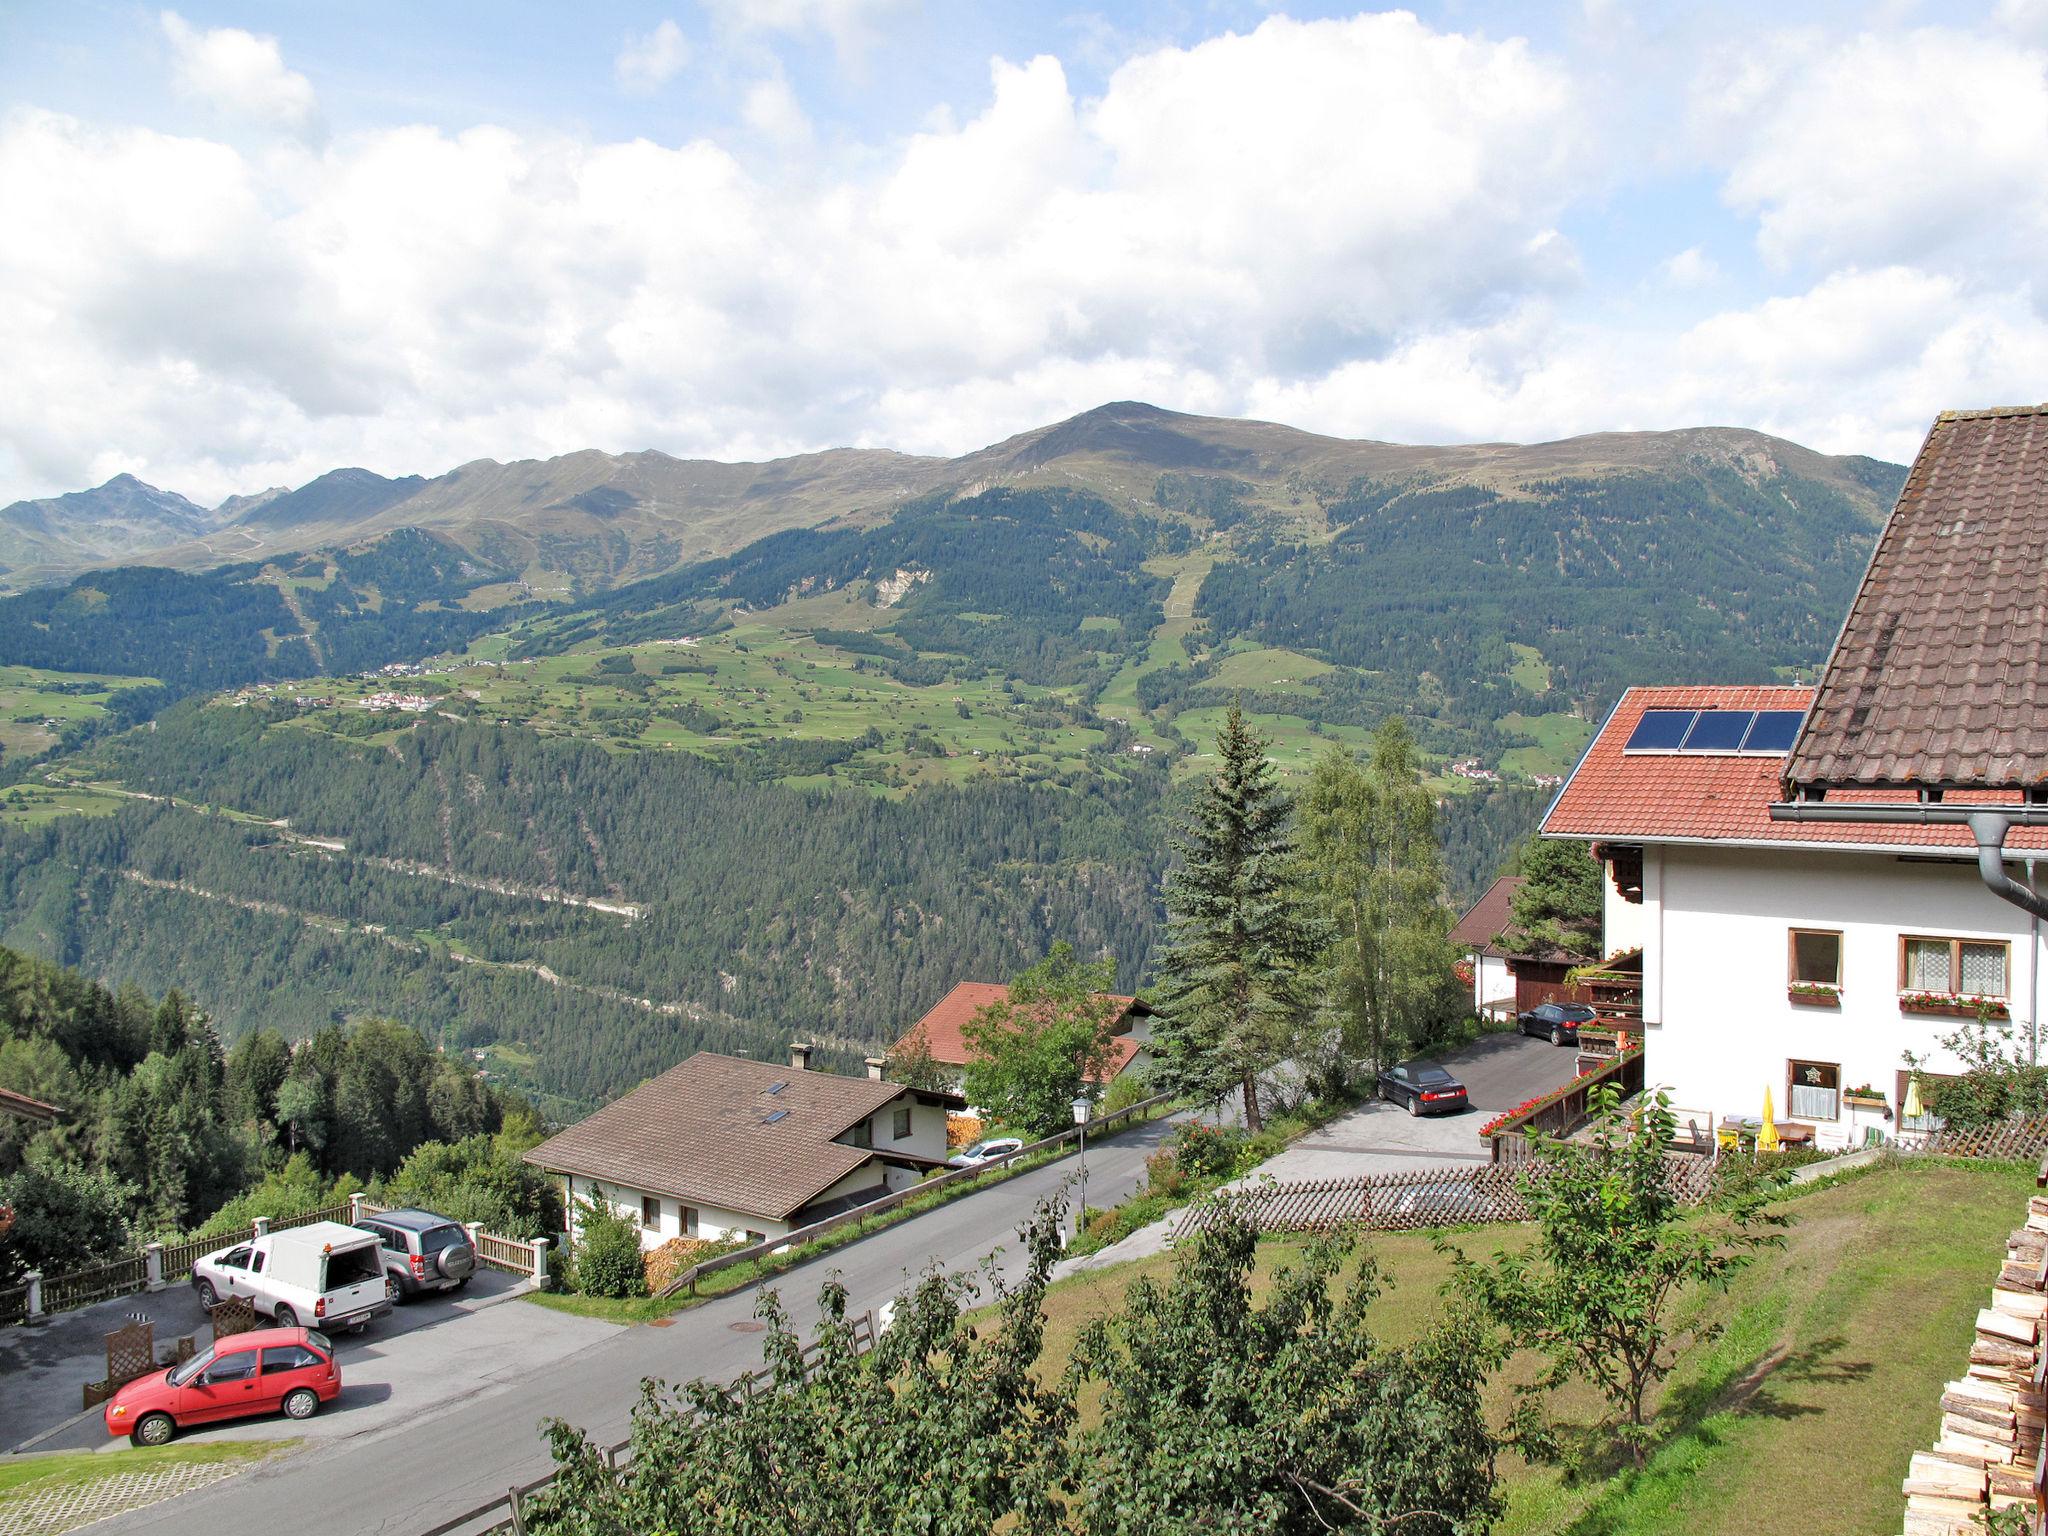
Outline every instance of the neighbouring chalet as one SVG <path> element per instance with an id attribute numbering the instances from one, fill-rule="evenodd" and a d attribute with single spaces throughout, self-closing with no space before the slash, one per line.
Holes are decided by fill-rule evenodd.
<path id="1" fill-rule="evenodd" d="M 2048 407 L 1943 414 L 1915 462 L 1818 687 L 1635 688 L 1623 696 L 1545 816 L 1544 835 L 1585 840 L 1606 869 L 1605 946 L 1630 972 L 1645 1038 L 1647 1081 L 1667 1088 L 1684 1120 L 1758 1116 L 1767 1089 L 1782 1124 L 1835 1148 L 1935 1129 L 1904 1069 L 1907 1053 L 1924 1063 L 1923 1079 L 1961 1069 L 1939 1039 L 1980 1015 L 2009 1022 L 2022 1049 L 2035 1042 L 2043 948 L 2035 872 L 2048 843 Z"/>
<path id="2" fill-rule="evenodd" d="M 964 1031 L 981 1008 L 1008 1000 L 1007 985 L 967 982 L 956 985 L 899 1039 L 891 1051 L 892 1057 L 909 1049 L 921 1034 L 931 1061 L 946 1069 L 956 1091 L 963 1085 L 965 1068 L 971 1057 Z M 1143 1071 L 1151 1062 L 1149 1047 L 1154 1010 L 1138 998 L 1108 994 L 1111 1011 L 1107 1026 L 1111 1035 L 1110 1054 L 1099 1080 L 1104 1081 L 1131 1070 Z"/>
<path id="3" fill-rule="evenodd" d="M 738 1232 L 759 1239 L 778 1236 L 915 1183 L 927 1172 L 945 1166 L 947 1111 L 962 1107 L 952 1094 L 916 1091 L 882 1079 L 877 1065 L 863 1078 L 809 1070 L 809 1046 L 795 1045 L 788 1067 L 702 1051 L 526 1153 L 524 1160 L 563 1180 L 571 1213 L 580 1199 L 602 1199 L 640 1226 L 645 1250 L 680 1236 L 715 1238 Z"/>
<path id="4" fill-rule="evenodd" d="M 1472 970 L 1472 1007 L 1480 1018 L 1510 1017 L 1515 1011 L 1515 987 L 1507 950 L 1500 941 L 1510 922 L 1513 897 L 1523 882 L 1521 876 L 1500 876 L 1461 917 L 1449 934 Z"/>

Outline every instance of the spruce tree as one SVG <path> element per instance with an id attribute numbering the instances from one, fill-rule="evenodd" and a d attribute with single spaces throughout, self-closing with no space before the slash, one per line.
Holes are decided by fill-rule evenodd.
<path id="1" fill-rule="evenodd" d="M 1280 1059 L 1304 1016 L 1303 981 L 1321 946 L 1319 926 L 1303 911 L 1291 819 L 1293 806 L 1266 755 L 1268 743 L 1250 728 L 1234 701 L 1217 738 L 1219 765 L 1200 786 L 1192 807 L 1178 822 L 1172 845 L 1181 862 L 1165 882 L 1168 933 L 1159 964 L 1160 1021 L 1154 1029 L 1155 1080 L 1161 1088 L 1215 1101 L 1241 1085 L 1247 1128 L 1261 1129 L 1256 1075 Z"/>

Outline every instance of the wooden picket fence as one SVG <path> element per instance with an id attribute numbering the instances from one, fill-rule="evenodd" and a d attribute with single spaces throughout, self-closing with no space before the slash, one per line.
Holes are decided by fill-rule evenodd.
<path id="1" fill-rule="evenodd" d="M 1925 1152 L 1952 1157 L 1995 1160 L 2038 1160 L 2048 1153 L 2048 1117 L 2023 1117 L 1966 1129 L 1944 1130 L 1933 1134 L 1924 1145 Z"/>
<path id="2" fill-rule="evenodd" d="M 1543 1177 L 1542 1162 L 1428 1169 L 1323 1180 L 1255 1184 L 1188 1208 L 1175 1230 L 1176 1239 L 1211 1226 L 1229 1212 L 1251 1222 L 1260 1234 L 1324 1232 L 1348 1226 L 1380 1231 L 1402 1231 L 1454 1226 L 1523 1222 L 1533 1219 L 1522 1181 Z M 1676 1196 L 1687 1205 L 1701 1202 L 1711 1190 L 1716 1165 L 1713 1159 L 1676 1153 L 1665 1158 L 1665 1168 Z"/>
<path id="3" fill-rule="evenodd" d="M 526 1536 L 526 1502 L 553 1483 L 556 1475 L 552 1472 L 540 1478 L 509 1489 L 506 1495 L 436 1525 L 422 1536 Z M 853 1318 L 848 1332 L 854 1357 L 865 1356 L 875 1348 L 880 1332 L 875 1312 L 871 1311 Z M 749 1401 L 777 1389 L 772 1374 L 750 1371 L 722 1390 L 728 1398 Z M 605 1448 L 602 1457 L 614 1473 L 624 1473 L 631 1464 L 632 1445 L 630 1439 Z M 807 1382 L 816 1372 L 824 1360 L 825 1343 L 815 1339 L 801 1350 L 803 1378 Z"/>

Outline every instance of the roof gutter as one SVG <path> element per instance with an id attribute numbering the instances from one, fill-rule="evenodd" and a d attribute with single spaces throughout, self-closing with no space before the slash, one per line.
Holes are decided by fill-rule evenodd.
<path id="1" fill-rule="evenodd" d="M 1797 801 L 1772 804 L 1769 814 L 1774 822 L 1868 823 L 1968 826 L 1977 844 L 1979 877 L 1993 894 L 2037 918 L 2048 918 L 2048 898 L 2010 877 L 2004 869 L 2004 842 L 2014 826 L 2048 826 L 2048 804 L 1998 806 L 1942 804 L 1938 801 L 1894 804 L 1841 802 Z"/>

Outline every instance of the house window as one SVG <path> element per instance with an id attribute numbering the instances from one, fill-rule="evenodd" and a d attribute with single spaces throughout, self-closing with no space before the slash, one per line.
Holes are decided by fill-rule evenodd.
<path id="1" fill-rule="evenodd" d="M 1974 941 L 1958 939 L 1908 936 L 1901 939 L 1900 990 L 2003 999 L 2008 993 L 2008 945 L 2002 941 Z"/>
<path id="2" fill-rule="evenodd" d="M 1941 1117 L 1933 1113 L 1931 1107 L 1936 1085 L 1956 1080 L 1952 1074 L 1912 1073 L 1901 1071 L 1896 1074 L 1894 1102 L 1898 1109 L 1900 1130 L 1932 1133 L 1944 1128 L 1945 1123 Z M 1919 1080 L 1920 1115 L 1906 1114 L 1911 1081 L 1916 1074 Z"/>
<path id="3" fill-rule="evenodd" d="M 679 1212 L 681 1232 L 687 1236 L 697 1236 L 700 1232 L 700 1221 L 698 1209 L 682 1205 Z"/>
<path id="4" fill-rule="evenodd" d="M 892 1139 L 899 1141 L 910 1137 L 912 1133 L 912 1109 L 907 1105 L 895 1107 L 892 1117 Z"/>
<path id="5" fill-rule="evenodd" d="M 1838 1064 L 1792 1060 L 1789 1064 L 1787 1103 L 1788 1116 L 1800 1120 L 1834 1120 L 1839 1117 L 1840 1069 Z"/>
<path id="6" fill-rule="evenodd" d="M 662 1217 L 662 1203 L 658 1197 L 642 1197 L 641 1220 L 644 1227 L 656 1230 L 660 1229 Z"/>
<path id="7" fill-rule="evenodd" d="M 1794 929 L 1790 931 L 1789 980 L 1794 983 L 1818 984 L 1834 987 L 1841 986 L 1842 933 L 1835 931 Z"/>
<path id="8" fill-rule="evenodd" d="M 857 1148 L 868 1149 L 873 1145 L 873 1132 L 871 1123 L 867 1120 L 863 1120 L 850 1128 L 846 1135 L 847 1143 Z"/>

